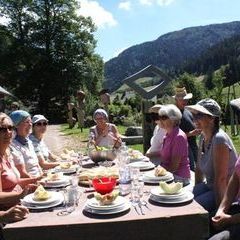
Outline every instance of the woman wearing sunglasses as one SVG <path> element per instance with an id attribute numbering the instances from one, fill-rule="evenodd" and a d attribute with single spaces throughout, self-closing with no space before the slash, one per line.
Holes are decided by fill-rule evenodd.
<path id="1" fill-rule="evenodd" d="M 52 153 L 51 152 L 45 143 L 43 139 L 44 135 L 45 134 L 47 130 L 48 120 L 42 115 L 34 115 L 32 118 L 32 124 L 33 124 L 32 128 L 32 132 L 29 137 L 33 144 L 35 152 L 38 158 L 40 166 L 44 169 L 50 169 L 55 167 L 59 165 L 58 161 L 57 163 L 56 161 L 58 157 Z"/>
<path id="2" fill-rule="evenodd" d="M 32 126 L 32 122 L 30 114 L 28 112 L 21 110 L 16 110 L 18 111 L 13 111 L 10 115 L 11 120 L 14 124 L 16 132 L 16 135 L 11 144 L 11 150 L 12 148 L 14 158 L 13 158 L 15 165 L 19 171 L 21 175 L 21 177 L 34 178 L 41 178 L 43 174 L 42 168 L 40 167 L 37 156 L 34 150 L 34 148 L 32 142 L 29 138 L 29 136 Z"/>
<path id="3" fill-rule="evenodd" d="M 35 190 L 36 186 L 35 184 L 38 179 L 36 178 L 21 178 L 19 172 L 15 166 L 13 160 L 12 150 L 10 150 L 10 145 L 12 141 L 13 133 L 14 129 L 12 120 L 4 113 L 0 113 L 0 176 L 1 174 L 0 181 L 0 207 L 9 207 L 13 206 L 19 202 L 19 200 L 27 194 Z"/>
<path id="4" fill-rule="evenodd" d="M 223 198 L 229 179 L 233 172 L 235 163 L 237 159 L 237 154 L 234 146 L 230 138 L 220 127 L 220 123 L 221 109 L 217 102 L 212 99 L 203 99 L 195 105 L 185 107 L 192 112 L 196 127 L 202 130 L 202 133 L 199 140 L 199 147 L 197 164 L 195 174 L 195 186 L 193 191 L 195 200 L 210 212 L 215 211 Z"/>
<path id="5" fill-rule="evenodd" d="M 169 171 L 173 173 L 175 181 L 183 182 L 184 186 L 185 185 L 189 184 L 190 180 L 190 168 L 188 154 L 188 143 L 186 134 L 179 128 L 180 120 L 181 122 L 182 115 L 180 111 L 176 106 L 172 104 L 167 104 L 169 105 L 164 105 L 160 108 L 159 113 L 160 126 L 167 132 L 163 140 L 163 145 L 160 151 L 161 157 L 161 165 Z"/>
<path id="6" fill-rule="evenodd" d="M 149 113 L 151 113 L 151 117 L 153 121 L 154 121 L 156 125 L 153 132 L 153 135 L 150 142 L 151 146 L 150 147 L 147 151 L 145 155 L 150 158 L 151 162 L 155 163 L 153 164 L 159 165 L 161 156 L 160 155 L 160 151 L 162 147 L 163 141 L 163 139 L 166 133 L 165 129 L 162 128 L 161 125 L 159 118 L 159 114 L 158 113 L 162 105 L 158 104 L 156 104 L 149 109 Z"/>

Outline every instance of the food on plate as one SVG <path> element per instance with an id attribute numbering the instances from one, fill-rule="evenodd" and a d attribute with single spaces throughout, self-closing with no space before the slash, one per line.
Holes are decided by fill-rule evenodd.
<path id="1" fill-rule="evenodd" d="M 143 155 L 140 151 L 136 150 L 130 148 L 129 150 L 128 148 L 128 154 L 131 160 L 132 159 L 139 159 L 143 157 Z"/>
<path id="2" fill-rule="evenodd" d="M 72 155 L 76 152 L 73 150 L 69 150 L 65 148 L 64 150 L 63 148 L 63 153 L 60 154 L 60 157 L 65 160 L 69 159 L 71 156 Z"/>
<path id="3" fill-rule="evenodd" d="M 102 195 L 99 193 L 95 193 L 94 195 L 97 201 L 99 201 L 99 204 L 102 205 L 108 205 L 112 203 L 113 203 L 114 200 L 118 197 L 119 193 L 118 191 L 113 191 L 110 193 L 108 193 L 104 195 Z"/>
<path id="4" fill-rule="evenodd" d="M 167 174 L 167 170 L 159 165 L 159 167 L 158 165 L 155 169 L 154 175 L 157 177 L 161 176 L 165 176 Z"/>
<path id="5" fill-rule="evenodd" d="M 72 162 L 61 162 L 60 164 L 60 168 L 63 169 L 68 169 L 72 166 Z"/>
<path id="6" fill-rule="evenodd" d="M 119 173 L 117 168 L 115 166 L 113 167 L 106 167 L 100 166 L 100 167 L 92 169 L 88 169 L 84 171 L 82 171 L 79 175 L 79 180 L 82 181 L 88 181 L 93 179 L 94 178 L 108 177 L 118 178 L 119 177 Z"/>
<path id="7" fill-rule="evenodd" d="M 169 184 L 163 181 L 159 181 L 161 182 L 159 183 L 161 188 L 165 193 L 170 194 L 174 194 L 179 193 L 183 186 L 183 183 L 178 182 L 174 182 L 170 183 Z"/>
<path id="8" fill-rule="evenodd" d="M 54 173 L 49 172 L 47 175 L 47 180 L 50 181 L 54 181 L 61 180 L 63 177 L 63 173 L 62 172 L 58 172 Z"/>
<path id="9" fill-rule="evenodd" d="M 39 185 L 35 191 L 33 195 L 33 199 L 36 200 L 43 201 L 48 199 L 52 196 L 51 195 L 48 191 L 46 191 L 42 185 Z"/>

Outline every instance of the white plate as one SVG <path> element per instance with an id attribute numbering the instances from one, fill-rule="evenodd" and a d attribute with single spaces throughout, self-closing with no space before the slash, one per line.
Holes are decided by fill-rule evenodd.
<path id="1" fill-rule="evenodd" d="M 46 184 L 51 185 L 57 185 L 62 184 L 68 182 L 69 182 L 69 177 L 65 176 L 64 175 L 61 179 L 55 180 L 48 180 L 46 177 Z"/>
<path id="2" fill-rule="evenodd" d="M 155 176 L 155 170 L 151 171 L 149 171 L 145 173 L 144 173 L 143 177 L 146 179 L 148 179 L 154 181 L 154 180 L 157 181 L 165 181 L 171 178 L 173 178 L 173 174 L 171 172 L 167 172 L 166 175 L 160 176 Z"/>
<path id="3" fill-rule="evenodd" d="M 69 180 L 65 182 L 60 184 L 53 184 L 45 183 L 44 187 L 49 188 L 56 188 L 65 187 L 69 185 L 70 185 L 70 181 Z"/>
<path id="4" fill-rule="evenodd" d="M 88 212 L 93 214 L 106 215 L 114 214 L 119 213 L 126 211 L 131 207 L 130 203 L 125 203 L 124 205 L 118 208 L 116 208 L 104 211 L 90 208 L 86 205 L 84 206 L 84 210 Z"/>
<path id="5" fill-rule="evenodd" d="M 70 168 L 66 169 L 64 169 L 59 166 L 55 167 L 55 171 L 57 172 L 70 173 L 75 173 L 77 169 L 77 166 L 73 166 L 75 165 L 71 166 Z"/>
<path id="6" fill-rule="evenodd" d="M 153 163 L 144 161 L 140 161 L 136 162 L 130 163 L 128 165 L 132 167 L 135 167 L 140 169 L 141 170 L 146 170 L 154 168 L 155 166 Z"/>
<path id="7" fill-rule="evenodd" d="M 87 200 L 86 206 L 89 208 L 97 210 L 111 210 L 116 208 L 121 207 L 125 204 L 126 204 L 127 200 L 123 197 L 122 196 L 118 196 L 111 204 L 107 205 L 101 205 L 100 206 L 99 201 L 96 200 L 94 196 L 93 198 Z"/>
<path id="8" fill-rule="evenodd" d="M 152 180 L 147 178 L 143 176 L 142 181 L 146 183 L 155 184 L 159 184 L 160 181 L 159 180 Z M 161 181 L 170 182 L 174 180 L 174 179 L 173 175 L 172 177 L 170 177 L 167 179 L 161 180 Z"/>
<path id="9" fill-rule="evenodd" d="M 28 195 L 23 198 L 23 201 L 29 204 L 39 205 L 40 206 L 51 204 L 63 198 L 63 195 L 59 192 L 50 191 L 51 197 L 49 199 L 41 201 L 35 200 L 33 199 L 34 193 L 32 193 Z"/>
<path id="10" fill-rule="evenodd" d="M 24 201 L 20 202 L 23 203 L 21 204 L 28 208 L 31 209 L 45 209 L 57 206 L 61 204 L 64 200 L 64 198 L 62 195 L 62 199 L 57 200 L 57 201 L 50 204 L 44 205 L 36 205 L 28 203 L 27 203 Z"/>
<path id="11" fill-rule="evenodd" d="M 167 204 L 177 204 L 184 203 L 190 201 L 194 198 L 194 196 L 191 192 L 187 191 L 183 197 L 175 199 L 168 199 L 160 198 L 156 196 L 151 194 L 150 197 L 151 200 L 155 202 Z"/>
<path id="12" fill-rule="evenodd" d="M 183 188 L 177 193 L 173 194 L 168 194 L 163 191 L 160 187 L 161 186 L 153 188 L 151 190 L 151 194 L 157 197 L 167 199 L 174 199 L 178 198 L 183 197 L 186 195 L 187 191 Z"/>

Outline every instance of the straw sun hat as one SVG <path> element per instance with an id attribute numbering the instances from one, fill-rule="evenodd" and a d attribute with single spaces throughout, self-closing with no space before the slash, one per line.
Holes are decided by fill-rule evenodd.
<path id="1" fill-rule="evenodd" d="M 181 99 L 186 100 L 191 99 L 193 97 L 192 93 L 187 93 L 186 88 L 184 87 L 177 87 L 175 90 L 175 95 L 172 97 L 176 99 Z"/>

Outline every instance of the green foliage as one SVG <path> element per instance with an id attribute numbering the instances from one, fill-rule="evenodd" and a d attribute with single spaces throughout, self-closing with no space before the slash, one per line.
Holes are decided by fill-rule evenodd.
<path id="1" fill-rule="evenodd" d="M 66 105 L 70 96 L 75 94 L 77 90 L 81 89 L 94 95 L 98 94 L 103 76 L 103 62 L 99 55 L 94 54 L 96 43 L 93 33 L 96 29 L 91 19 L 76 15 L 76 10 L 78 6 L 76 0 L 27 0 L 23 1 L 15 0 L 0 0 L 3 15 L 10 19 L 5 39 L 10 35 L 11 43 L 5 46 L 5 51 L 0 52 L 0 59 L 6 59 L 0 67 L 1 73 L 4 79 L 4 85 L 13 90 L 14 94 L 27 105 L 35 105 L 35 112 L 40 112 L 47 115 L 51 119 L 60 119 L 66 110 Z"/>

